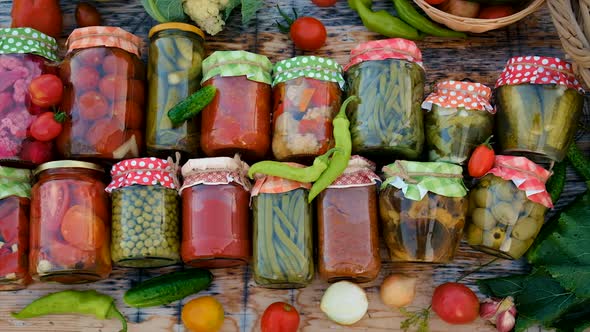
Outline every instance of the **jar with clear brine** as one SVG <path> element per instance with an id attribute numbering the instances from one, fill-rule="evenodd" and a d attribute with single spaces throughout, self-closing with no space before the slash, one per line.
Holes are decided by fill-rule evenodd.
<path id="1" fill-rule="evenodd" d="M 345 68 L 348 95 L 357 95 L 363 103 L 351 103 L 347 113 L 350 123 L 352 142 L 352 153 L 390 162 L 394 159 L 417 159 L 422 151 L 424 142 L 423 119 L 421 104 L 424 96 L 425 74 L 422 64 L 422 55 L 415 43 L 404 39 L 391 39 L 371 41 L 359 45 L 351 51 L 351 59 Z"/>
<path id="2" fill-rule="evenodd" d="M 584 91 L 573 73 L 571 64 L 558 58 L 531 56 L 512 57 L 508 62 L 501 76 L 496 83 L 496 97 L 498 137 L 500 147 L 502 154 L 524 155 L 530 159 L 544 161 L 562 161 L 578 127 L 578 121 L 583 109 L 584 97 Z"/>
<path id="3" fill-rule="evenodd" d="M 177 166 L 170 160 L 165 160 L 151 157 L 124 160 L 114 165 L 111 171 L 112 181 L 105 190 L 111 194 L 112 202 L 112 229 L 111 254 L 114 264 L 125 267 L 150 268 L 172 265 L 180 262 L 179 246 L 180 228 L 180 204 L 178 194 Z"/>
<path id="4" fill-rule="evenodd" d="M 397 161 L 383 168 L 384 173 L 388 177 L 381 187 L 379 202 L 380 215 L 383 226 L 383 234 L 391 259 L 398 262 L 417 262 L 446 263 L 452 261 L 462 237 L 468 206 L 467 192 L 462 179 L 462 170 L 460 166 L 446 163 Z"/>
<path id="5" fill-rule="evenodd" d="M 61 107 L 68 117 L 56 142 L 58 151 L 62 157 L 67 158 L 97 161 L 117 161 L 125 158 L 138 157 L 142 151 L 144 143 L 145 69 L 140 57 L 140 38 L 120 28 L 95 26 L 75 29 L 67 40 L 68 52 L 60 67 L 60 73 L 65 85 Z"/>
<path id="6" fill-rule="evenodd" d="M 551 173 L 542 167 L 523 157 L 503 156 L 496 156 L 494 167 L 483 177 L 469 194 L 470 206 L 468 217 L 469 223 L 467 227 L 467 242 L 476 249 L 505 259 L 517 259 L 523 256 L 532 244 L 544 223 L 546 210 L 553 207 L 551 199 L 545 188 L 545 184 Z"/>
<path id="7" fill-rule="evenodd" d="M 421 106 L 425 111 L 425 121 L 426 143 L 429 161 L 446 162 L 462 165 L 466 164 L 473 150 L 488 139 L 493 133 L 493 116 L 494 110 L 490 103 L 491 89 L 479 83 L 452 81 L 439 82 L 436 86 L 434 92 L 429 95 Z"/>
<path id="8" fill-rule="evenodd" d="M 33 171 L 36 181 L 32 189 L 30 219 L 30 244 L 29 267 L 33 279 L 43 281 L 53 281 L 68 284 L 91 282 L 107 278 L 111 271 L 110 240 L 110 206 L 103 181 L 104 171 L 98 164 L 68 160 L 43 163 Z"/>
<path id="9" fill-rule="evenodd" d="M 185 159 L 196 156 L 199 149 L 199 136 L 200 128 L 199 117 L 190 119 L 175 127 L 167 116 L 169 110 L 199 89 L 202 75 L 202 63 L 205 53 L 204 33 L 193 25 L 173 22 L 156 25 L 149 31 L 148 78 L 148 91 L 146 137 L 148 155 L 165 158 L 176 151 L 180 152 Z"/>

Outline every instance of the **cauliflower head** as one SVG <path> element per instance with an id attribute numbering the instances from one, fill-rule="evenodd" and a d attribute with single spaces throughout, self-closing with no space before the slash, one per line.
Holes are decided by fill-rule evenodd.
<path id="1" fill-rule="evenodd" d="M 214 35 L 218 33 L 223 29 L 225 24 L 224 18 L 224 11 L 231 6 L 234 7 L 235 5 L 233 0 L 184 0 L 183 3 L 184 12 L 202 29 L 211 35 Z"/>

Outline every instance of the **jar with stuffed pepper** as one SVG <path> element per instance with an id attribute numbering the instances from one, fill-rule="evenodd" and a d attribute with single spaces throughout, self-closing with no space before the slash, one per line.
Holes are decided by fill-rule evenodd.
<path id="1" fill-rule="evenodd" d="M 103 181 L 104 171 L 98 164 L 78 161 L 65 160 L 43 163 L 33 171 L 35 179 L 31 194 L 29 270 L 34 280 L 51 281 L 69 284 L 91 282 L 107 278 L 111 271 L 110 240 L 110 206 Z"/>
<path id="2" fill-rule="evenodd" d="M 422 64 L 422 54 L 414 42 L 397 38 L 365 42 L 352 49 L 350 62 L 345 66 L 347 89 L 348 95 L 357 95 L 363 103 L 352 103 L 347 114 L 349 119 L 352 139 L 352 152 L 363 156 L 390 162 L 394 159 L 417 159 L 422 152 L 424 139 L 423 124 L 423 114 L 421 108 L 424 93 L 425 73 Z"/>
<path id="3" fill-rule="evenodd" d="M 93 26 L 75 29 L 70 35 L 67 41 L 68 50 L 65 58 L 60 67 L 60 72 L 65 85 L 63 101 L 61 107 L 70 118 L 64 124 L 62 133 L 57 137 L 57 148 L 62 157 L 95 161 L 117 161 L 125 158 L 138 157 L 142 151 L 144 135 L 145 79 L 145 69 L 140 57 L 140 38 L 120 28 L 112 27 Z"/>
<path id="4" fill-rule="evenodd" d="M 479 83 L 456 81 L 451 80 L 439 82 L 436 86 L 434 92 L 430 94 L 422 104 L 422 108 L 426 111 L 425 116 L 426 145 L 429 161 L 446 162 L 462 165 L 466 164 L 473 150 L 488 139 L 493 133 L 493 116 L 494 110 L 490 103 L 491 95 L 491 89 Z"/>
<path id="5" fill-rule="evenodd" d="M 496 97 L 498 137 L 500 147 L 502 154 L 523 155 L 533 160 L 546 161 L 562 161 L 578 127 L 578 121 L 583 109 L 584 91 L 574 75 L 571 64 L 558 58 L 531 56 L 518 56 L 510 59 L 496 84 Z"/>
<path id="6" fill-rule="evenodd" d="M 240 153 L 242 157 L 248 160 L 259 160 L 266 156 L 270 146 L 271 78 L 270 73 L 272 65 L 269 59 L 265 56 L 243 51 L 216 51 L 204 60 L 202 86 L 213 85 L 217 90 L 214 100 L 201 111 L 201 148 L 206 155 L 211 157 L 232 156 L 236 153 Z"/>
<path id="7" fill-rule="evenodd" d="M 452 261 L 462 238 L 468 206 L 467 192 L 462 179 L 462 167 L 448 163 L 428 162 L 397 161 L 382 168 L 387 178 L 381 187 L 379 202 L 380 215 L 383 225 L 383 235 L 392 260 L 400 262 L 419 262 L 446 263 Z"/>
<path id="8" fill-rule="evenodd" d="M 205 53 L 205 37 L 203 32 L 193 25 L 183 23 L 172 22 L 156 25 L 148 32 L 150 37 L 148 60 L 148 96 L 146 138 L 148 155 L 163 158 L 179 151 L 185 159 L 196 156 L 199 148 L 199 135 L 200 127 L 199 118 L 190 119 L 179 125 L 174 126 L 167 114 L 170 109 L 199 89 L 202 72 L 202 63 Z"/>
<path id="9" fill-rule="evenodd" d="M 112 204 L 112 223 L 111 256 L 115 265 L 126 267 L 148 268 L 172 265 L 180 262 L 179 246 L 180 228 L 180 204 L 177 191 L 179 184 L 177 176 L 178 168 L 171 159 L 167 160 L 151 157 L 124 160 L 114 165 L 111 170 L 112 182 L 107 186 L 106 191 L 111 194 Z"/>
<path id="10" fill-rule="evenodd" d="M 230 267 L 248 264 L 251 254 L 250 211 L 249 207 L 251 182 L 245 176 L 248 170 L 248 165 L 236 156 L 234 158 L 222 157 L 191 159 L 182 168 L 184 183 L 181 189 L 181 193 L 183 208 L 183 227 L 181 253 L 184 263 L 196 267 L 215 268 Z"/>
<path id="11" fill-rule="evenodd" d="M 58 45 L 55 39 L 31 28 L 0 28 L 0 112 L 2 119 L 0 126 L 0 164 L 9 166 L 30 167 L 52 160 L 54 156 L 54 139 L 48 140 L 39 140 L 34 137 L 30 129 L 34 122 L 46 113 L 51 112 L 50 107 L 41 107 L 32 103 L 29 93 L 29 86 L 32 80 L 44 74 L 57 74 Z M 38 120 L 37 128 L 42 122 Z"/>
<path id="12" fill-rule="evenodd" d="M 5 290 L 15 290 L 24 289 L 31 281 L 28 266 L 29 234 L 29 212 L 31 188 L 31 170 L 4 167 L 0 166 L 0 291 Z"/>
<path id="13" fill-rule="evenodd" d="M 273 70 L 273 97 L 274 101 L 273 118 L 273 131 L 272 148 L 274 157 L 279 160 L 308 162 L 329 150 L 334 144 L 332 121 L 340 107 L 342 90 L 344 83 L 341 66 L 335 60 L 314 56 L 300 56 L 280 61 L 276 63 Z"/>
<path id="14" fill-rule="evenodd" d="M 301 288 L 310 284 L 314 276 L 312 220 L 312 206 L 308 203 L 309 183 L 304 183 L 271 176 L 262 176 L 257 179 L 252 191 L 253 229 L 253 273 L 254 279 L 258 285 L 268 288 Z M 299 164 L 289 163 L 296 167 L 304 167 Z"/>
<path id="15" fill-rule="evenodd" d="M 498 155 L 495 159 L 494 166 L 478 183 L 470 193 L 470 210 L 468 215 L 467 238 L 469 245 L 481 251 L 507 259 L 517 259 L 524 255 L 534 241 L 544 222 L 547 209 L 553 207 L 550 195 L 546 192 L 545 183 L 552 173 L 524 157 Z"/>

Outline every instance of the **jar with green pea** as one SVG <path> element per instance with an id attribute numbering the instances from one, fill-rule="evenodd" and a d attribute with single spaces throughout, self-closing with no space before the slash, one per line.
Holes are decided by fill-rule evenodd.
<path id="1" fill-rule="evenodd" d="M 179 184 L 177 176 L 178 168 L 171 160 L 164 160 L 151 157 L 125 160 L 114 165 L 111 171 L 112 181 L 106 190 L 112 195 L 112 235 L 111 254 L 114 264 L 125 267 L 150 268 L 172 265 L 180 262 L 180 201 L 177 190 Z"/>

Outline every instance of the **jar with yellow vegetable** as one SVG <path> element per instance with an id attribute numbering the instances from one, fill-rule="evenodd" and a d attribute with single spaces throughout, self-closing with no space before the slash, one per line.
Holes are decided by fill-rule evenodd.
<path id="1" fill-rule="evenodd" d="M 453 259 L 462 237 L 468 206 L 467 192 L 462 179 L 462 170 L 460 166 L 447 163 L 398 161 L 382 168 L 387 178 L 381 187 L 379 202 L 380 215 L 383 226 L 383 235 L 392 260 L 398 262 L 420 262 L 447 263 Z"/>
<path id="2" fill-rule="evenodd" d="M 467 238 L 469 245 L 481 251 L 507 259 L 517 259 L 524 255 L 533 242 L 542 227 L 547 209 L 553 207 L 550 195 L 546 192 L 545 183 L 552 173 L 524 157 L 497 155 L 494 166 L 479 182 L 469 195 L 470 205 L 468 217 Z"/>
<path id="3" fill-rule="evenodd" d="M 584 92 L 580 84 L 576 79 L 571 64 L 558 58 L 531 56 L 519 56 L 510 59 L 496 84 L 496 97 L 498 137 L 500 148 L 503 154 L 523 155 L 531 159 L 561 161 L 565 157 L 567 149 L 577 129 L 578 120 L 582 112 L 584 97 Z"/>
<path id="4" fill-rule="evenodd" d="M 114 165 L 111 171 L 112 181 L 105 190 L 111 194 L 112 200 L 112 233 L 111 256 L 114 263 L 119 266 L 145 268 L 166 266 L 180 262 L 180 254 L 179 250 L 180 242 L 180 201 L 177 191 L 179 184 L 177 177 L 178 167 L 170 160 L 159 159 L 153 157 L 124 160 Z"/>

